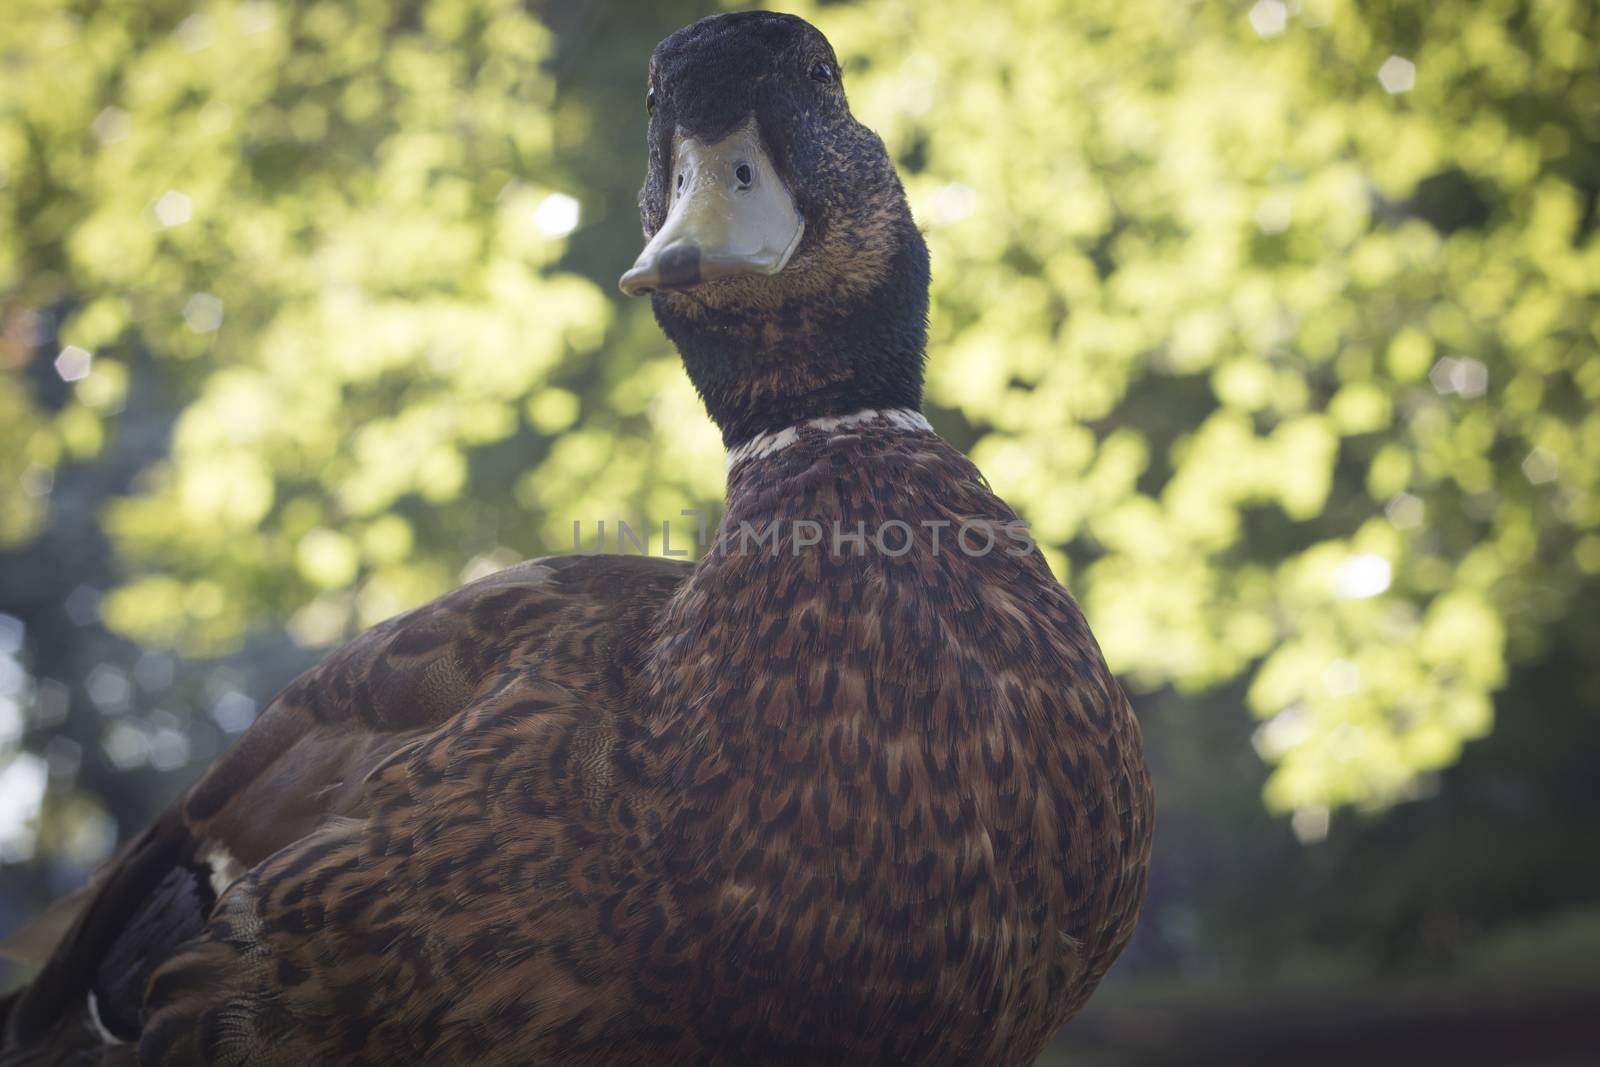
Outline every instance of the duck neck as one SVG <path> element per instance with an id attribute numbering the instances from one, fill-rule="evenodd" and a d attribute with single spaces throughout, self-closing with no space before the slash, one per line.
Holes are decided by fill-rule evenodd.
<path id="1" fill-rule="evenodd" d="M 706 304 L 686 305 L 659 299 L 653 303 L 657 319 L 680 353 L 688 375 L 731 450 L 761 435 L 778 433 L 812 419 L 848 416 L 866 410 L 920 410 L 927 329 L 928 283 L 926 250 L 912 227 L 881 280 L 859 292 L 814 291 L 806 298 L 769 307 L 725 309 Z"/>

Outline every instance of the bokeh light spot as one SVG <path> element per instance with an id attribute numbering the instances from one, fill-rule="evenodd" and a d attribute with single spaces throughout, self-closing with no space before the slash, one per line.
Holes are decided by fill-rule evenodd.
<path id="1" fill-rule="evenodd" d="M 1488 368 L 1477 359 L 1446 356 L 1437 361 L 1429 373 L 1429 379 L 1437 392 L 1445 395 L 1454 394 L 1467 399 L 1483 395 L 1488 387 Z"/>
<path id="2" fill-rule="evenodd" d="M 1554 480 L 1558 476 L 1559 469 L 1557 456 L 1542 448 L 1535 448 L 1527 454 L 1521 465 L 1525 477 L 1533 484 L 1544 484 Z"/>
<path id="3" fill-rule="evenodd" d="M 1425 514 L 1425 507 L 1421 499 L 1413 494 L 1402 492 L 1391 498 L 1385 508 L 1385 513 L 1391 524 L 1398 530 L 1409 530 L 1417 528 L 1422 524 Z"/>
<path id="4" fill-rule="evenodd" d="M 186 304 L 183 311 L 183 316 L 189 329 L 196 333 L 207 333 L 216 331 L 223 322 L 224 302 L 212 294 L 201 292 L 193 295 Z"/>
<path id="5" fill-rule="evenodd" d="M 92 370 L 93 358 L 92 353 L 81 347 L 74 345 L 70 345 L 63 348 L 53 364 L 57 374 L 63 381 L 74 382 L 87 378 Z"/>
<path id="6" fill-rule="evenodd" d="M 101 111 L 91 123 L 90 130 L 100 144 L 109 146 L 126 140 L 131 130 L 131 118 L 128 112 L 116 106 L 108 106 Z"/>
<path id="7" fill-rule="evenodd" d="M 1378 70 L 1377 77 L 1385 91 L 1391 94 L 1401 94 L 1414 88 L 1416 68 L 1412 61 L 1397 55 L 1390 55 Z"/>
<path id="8" fill-rule="evenodd" d="M 534 212 L 534 222 L 541 233 L 550 238 L 556 238 L 568 235 L 578 226 L 581 214 L 581 206 L 576 199 L 566 194 L 557 192 L 547 195 L 540 203 Z"/>
<path id="9" fill-rule="evenodd" d="M 1333 575 L 1334 590 L 1339 597 L 1346 599 L 1364 599 L 1379 595 L 1390 587 L 1392 567 L 1388 560 L 1373 553 L 1360 553 L 1347 559 L 1336 568 Z"/>
<path id="10" fill-rule="evenodd" d="M 1274 37 L 1282 33 L 1286 27 L 1288 14 L 1287 5 L 1281 0 L 1259 0 L 1249 11 L 1248 18 L 1252 27 L 1258 35 L 1264 38 Z"/>
<path id="11" fill-rule="evenodd" d="M 157 199 L 153 207 L 155 218 L 163 228 L 172 228 L 189 222 L 192 218 L 193 206 L 192 199 L 185 193 L 174 190 L 169 190 Z"/>
<path id="12" fill-rule="evenodd" d="M 44 759 L 31 753 L 19 752 L 10 756 L 0 768 L 0 862 L 19 862 L 32 858 L 37 828 L 35 822 L 40 811 L 48 778 L 47 765 Z"/>

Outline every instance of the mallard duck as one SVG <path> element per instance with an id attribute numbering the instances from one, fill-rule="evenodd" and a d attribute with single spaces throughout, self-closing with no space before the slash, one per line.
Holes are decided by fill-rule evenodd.
<path id="1" fill-rule="evenodd" d="M 38 976 L 8 1002 L 4 1062 L 137 1062 L 149 1064 L 1026 1064 L 1084 1002 L 1128 939 L 1144 896 L 1153 807 L 1136 721 L 1073 599 L 1055 580 L 1014 513 L 920 414 L 929 281 L 927 252 L 883 143 L 852 117 L 830 43 L 799 17 L 743 12 L 709 17 L 666 38 L 649 64 L 649 166 L 639 203 L 647 245 L 620 285 L 649 299 L 730 451 L 725 519 L 699 562 L 593 555 L 543 559 L 514 566 L 374 628 L 281 692 L 238 744 L 109 867 Z"/>

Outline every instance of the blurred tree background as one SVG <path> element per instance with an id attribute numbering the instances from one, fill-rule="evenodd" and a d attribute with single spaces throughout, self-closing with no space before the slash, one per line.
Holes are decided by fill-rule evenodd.
<path id="1" fill-rule="evenodd" d="M 1239 1002 L 1290 998 L 1263 1050 L 1325 1020 L 1366 1019 L 1358 990 L 1380 990 L 1431 1036 L 1450 1029 L 1464 1064 L 1494 1048 L 1462 1007 L 1487 983 L 1529 1034 L 1561 1038 L 1568 994 L 1593 1004 L 1600 985 L 1600 613 L 1600 14 L 1589 0 L 1263 0 L 1207 4 L 1156 0 L 875 0 L 793 5 L 835 41 L 854 109 L 895 155 L 935 258 L 928 414 L 1030 521 L 1141 707 L 1161 801 L 1157 871 L 1142 937 L 1073 1037 L 1084 1062 L 1122 1063 L 1181 1038 L 1193 1063 Z M 516 559 L 572 549 L 572 520 L 659 521 L 721 497 L 721 445 L 643 303 L 623 303 L 614 283 L 641 243 L 633 198 L 643 172 L 644 66 L 654 42 L 714 4 L 487 0 L 10 0 L 0 53 L 0 932 L 75 885 L 243 729 L 270 694 L 329 647 L 376 621 Z M 1541 991 L 1539 1025 L 1507 988 Z M 1135 1023 L 1155 1003 L 1167 1029 Z"/>

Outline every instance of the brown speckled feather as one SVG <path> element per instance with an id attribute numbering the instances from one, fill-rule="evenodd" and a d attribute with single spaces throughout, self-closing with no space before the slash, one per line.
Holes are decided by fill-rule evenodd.
<path id="1" fill-rule="evenodd" d="M 618 689 L 638 649 L 638 633 L 690 568 L 681 562 L 641 558 L 571 557 L 521 563 L 372 629 L 285 689 L 230 751 L 169 811 L 121 855 L 39 976 L 22 992 L 6 1023 L 11 1043 L 20 1045 L 59 1025 L 76 1032 L 87 992 L 96 985 L 103 958 L 173 868 L 194 867 L 218 888 L 282 850 L 293 853 L 321 840 L 326 829 L 355 826 L 370 811 L 385 765 L 397 766 L 421 744 L 528 680 Z"/>
<path id="2" fill-rule="evenodd" d="M 410 669 L 426 673 L 429 654 L 459 663 L 448 706 L 426 712 L 392 685 L 385 655 L 346 656 L 284 694 L 302 708 L 317 694 L 393 693 L 397 705 L 363 702 L 348 715 L 305 714 L 383 761 L 332 818 L 261 863 L 224 897 L 204 940 L 156 973 L 142 1050 L 151 1062 L 796 1063 L 1027 1063 L 1090 991 L 1128 936 L 1143 893 L 1150 802 L 1134 721 L 1076 608 L 1036 555 L 918 548 L 899 557 L 781 540 L 740 552 L 740 524 L 806 517 L 874 530 L 884 521 L 1014 522 L 968 462 L 933 436 L 869 427 L 853 433 L 805 433 L 798 445 L 735 470 L 721 545 L 680 585 L 681 569 L 655 560 L 574 559 L 531 565 L 546 576 L 479 583 L 392 626 L 379 641 L 405 646 Z M 402 635 L 450 632 L 429 651 Z"/>
<path id="3" fill-rule="evenodd" d="M 667 608 L 645 679 L 653 698 L 644 747 L 673 800 L 662 849 L 677 904 L 690 928 L 705 931 L 690 949 L 688 1013 L 726 1062 L 770 1061 L 774 1050 L 792 1050 L 794 1062 L 1026 1063 L 1081 1003 L 1129 936 L 1143 895 L 1151 800 L 1135 720 L 1076 606 L 1039 557 L 997 534 L 993 551 L 971 556 L 956 542 L 959 529 L 1017 521 L 968 461 L 931 434 L 869 428 L 805 434 L 788 450 L 740 465 L 731 478 L 722 554 L 711 555 Z M 822 545 L 751 552 L 740 531 L 817 518 L 825 528 Z M 832 539 L 835 520 L 844 534 L 903 521 L 918 534 L 914 547 L 898 556 Z M 898 528 L 883 539 L 893 553 L 905 544 Z"/>

